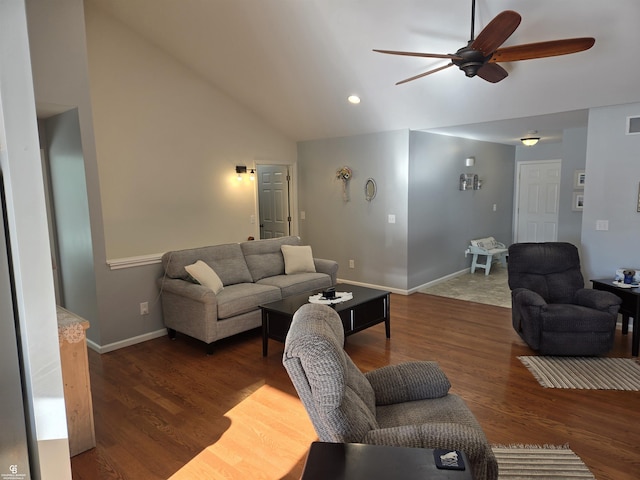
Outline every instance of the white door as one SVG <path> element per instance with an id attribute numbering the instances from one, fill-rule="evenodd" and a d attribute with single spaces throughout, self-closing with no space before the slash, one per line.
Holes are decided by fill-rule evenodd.
<path id="1" fill-rule="evenodd" d="M 519 164 L 517 189 L 518 193 L 516 215 L 516 229 L 515 242 L 538 242 L 557 241 L 560 182 L 561 161 L 555 161 L 525 162 Z"/>
<path id="2" fill-rule="evenodd" d="M 290 225 L 291 221 L 290 212 L 289 187 L 290 181 L 289 171 L 287 166 L 277 165 L 257 165 L 258 179 L 258 192 L 260 231 L 260 239 L 276 238 L 290 235 Z"/>

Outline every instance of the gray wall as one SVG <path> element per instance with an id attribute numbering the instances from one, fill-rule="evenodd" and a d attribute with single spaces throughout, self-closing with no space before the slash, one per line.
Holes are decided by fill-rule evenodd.
<path id="1" fill-rule="evenodd" d="M 588 278 L 613 277 L 616 269 L 625 267 L 640 269 L 640 256 L 638 249 L 640 234 L 640 213 L 637 211 L 640 175 L 640 135 L 625 135 L 627 116 L 640 116 L 640 103 L 625 105 L 590 109 L 588 133 L 586 165 L 585 205 L 582 226 L 583 262 Z M 596 230 L 596 220 L 608 220 L 610 228 L 606 231 Z"/>
<path id="2" fill-rule="evenodd" d="M 346 280 L 382 286 L 407 292 L 447 275 L 468 268 L 471 259 L 463 257 L 470 238 L 492 235 L 508 244 L 511 237 L 513 189 L 514 147 L 419 132 L 398 131 L 298 143 L 298 151 L 300 211 L 306 213 L 300 229 L 303 240 L 312 245 L 315 255 L 336 259 L 340 263 L 339 277 Z M 339 182 L 335 178 L 335 171 L 343 165 L 349 165 L 355 174 L 350 184 L 350 202 L 343 201 Z M 478 173 L 483 182 L 482 190 L 460 192 L 457 179 L 463 173 Z M 367 177 L 374 177 L 378 186 L 378 196 L 371 202 L 365 202 L 363 188 Z M 472 168 L 464 167 L 466 156 L 476 156 L 476 165 Z M 388 214 L 396 215 L 396 224 L 388 223 Z M 349 269 L 349 259 L 355 260 L 355 269 Z"/>
<path id="3" fill-rule="evenodd" d="M 49 167 L 54 214 L 56 222 L 58 252 L 63 301 L 62 306 L 87 319 L 97 318 L 97 295 L 96 291 L 92 241 L 88 205 L 87 189 L 78 113 L 77 108 L 66 112 L 49 118 L 43 122 L 46 142 L 44 146 Z"/>
<path id="4" fill-rule="evenodd" d="M 395 131 L 374 134 L 303 142 L 298 143 L 299 211 L 304 212 L 305 220 L 300 220 L 300 232 L 303 242 L 311 244 L 315 256 L 333 259 L 339 262 L 339 278 L 351 281 L 405 290 L 407 284 L 408 166 L 409 131 Z M 342 182 L 336 178 L 336 170 L 346 165 L 352 169 L 353 177 L 348 186 L 349 201 L 343 201 Z M 364 184 L 370 176 L 377 182 L 377 196 L 370 202 L 365 201 Z M 395 224 L 388 223 L 389 214 L 395 215 Z M 355 260 L 355 269 L 349 269 L 349 259 Z"/>
<path id="5" fill-rule="evenodd" d="M 515 148 L 511 146 L 420 132 L 411 132 L 409 175 L 409 227 L 408 231 L 409 267 L 409 287 L 413 288 L 469 267 L 471 257 L 465 258 L 464 253 L 471 239 L 493 235 L 498 241 L 510 244 L 512 224 L 514 158 Z M 482 189 L 460 191 L 458 181 L 461 173 L 477 173 L 482 181 Z M 465 158 L 475 156 L 475 166 L 465 167 Z M 496 211 L 492 211 L 495 203 Z"/>

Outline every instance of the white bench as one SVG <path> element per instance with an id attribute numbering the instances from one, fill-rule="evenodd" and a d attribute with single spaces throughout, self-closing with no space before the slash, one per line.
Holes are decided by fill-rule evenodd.
<path id="1" fill-rule="evenodd" d="M 504 244 L 496 241 L 494 237 L 487 237 L 469 241 L 471 245 L 470 245 L 465 252 L 465 257 L 469 254 L 473 254 L 473 258 L 471 268 L 471 273 L 474 273 L 476 268 L 485 268 L 485 275 L 489 275 L 492 263 L 493 263 L 494 259 L 500 261 L 502 265 L 506 267 L 507 255 L 508 250 Z M 485 263 L 478 263 L 478 255 L 482 255 L 486 256 Z"/>

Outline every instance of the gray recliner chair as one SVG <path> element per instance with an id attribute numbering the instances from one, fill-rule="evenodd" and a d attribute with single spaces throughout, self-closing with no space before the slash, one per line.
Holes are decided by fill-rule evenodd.
<path id="1" fill-rule="evenodd" d="M 546 242 L 542 243 L 517 243 L 509 246 L 508 280 L 512 298 L 512 321 L 514 329 L 532 349 L 543 355 L 568 356 L 593 356 L 607 353 L 613 346 L 617 317 L 621 299 L 612 293 L 584 288 L 584 281 L 581 271 L 578 250 L 573 244 L 562 242 Z"/>
<path id="2" fill-rule="evenodd" d="M 300 308 L 295 314 L 285 342 L 283 363 L 307 411 L 321 442 L 358 443 L 425 448 L 454 449 L 464 451 L 469 459 L 475 480 L 496 480 L 498 475 L 497 463 L 492 450 L 478 422 L 459 396 L 448 393 L 450 382 L 435 362 L 411 362 L 383 367 L 363 374 L 344 351 L 344 332 L 340 316 L 329 305 L 307 304 Z"/>

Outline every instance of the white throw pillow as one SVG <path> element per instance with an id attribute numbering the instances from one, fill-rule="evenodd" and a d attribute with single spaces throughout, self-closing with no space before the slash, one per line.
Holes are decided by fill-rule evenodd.
<path id="1" fill-rule="evenodd" d="M 316 271 L 311 248 L 310 246 L 302 246 L 282 245 L 281 250 L 284 258 L 285 270 L 285 274 L 308 273 L 315 273 Z"/>
<path id="2" fill-rule="evenodd" d="M 220 278 L 211 267 L 199 259 L 196 263 L 184 267 L 187 272 L 197 281 L 202 285 L 211 289 L 216 294 L 223 290 L 223 284 Z"/>

